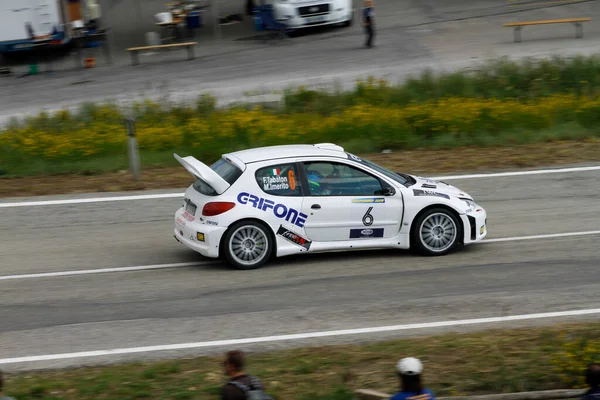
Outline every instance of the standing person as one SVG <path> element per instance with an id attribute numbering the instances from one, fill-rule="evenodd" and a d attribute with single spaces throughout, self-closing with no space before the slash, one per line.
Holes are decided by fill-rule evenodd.
<path id="1" fill-rule="evenodd" d="M 7 397 L 3 395 L 4 382 L 3 373 L 0 369 L 0 400 L 15 400 L 15 399 L 11 397 Z"/>
<path id="2" fill-rule="evenodd" d="M 249 376 L 244 372 L 245 362 L 244 354 L 238 350 L 227 352 L 224 362 L 224 369 L 225 375 L 229 377 L 229 381 L 223 386 L 221 394 L 221 400 L 239 400 L 254 399 L 273 400 L 264 392 L 264 388 L 258 378 Z"/>
<path id="3" fill-rule="evenodd" d="M 586 383 L 591 387 L 583 396 L 582 400 L 600 400 L 600 363 L 593 363 L 589 364 L 586 373 Z"/>
<path id="4" fill-rule="evenodd" d="M 423 366 L 419 359 L 408 357 L 400 360 L 397 365 L 397 371 L 401 386 L 400 391 L 391 397 L 390 400 L 435 400 L 435 396 L 432 391 L 423 387 L 422 385 L 421 376 L 423 370 Z"/>
<path id="5" fill-rule="evenodd" d="M 366 47 L 371 48 L 373 44 L 373 39 L 375 32 L 374 16 L 373 5 L 373 0 L 365 0 L 365 6 L 363 10 L 363 25 L 365 29 L 367 39 L 366 42 Z"/>

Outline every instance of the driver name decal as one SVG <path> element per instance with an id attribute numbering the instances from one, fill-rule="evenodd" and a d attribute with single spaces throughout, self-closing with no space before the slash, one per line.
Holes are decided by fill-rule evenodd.
<path id="1" fill-rule="evenodd" d="M 275 203 L 274 201 L 245 192 L 241 192 L 237 197 L 237 201 L 242 205 L 251 204 L 253 208 L 255 208 L 265 212 L 270 209 L 277 219 L 283 219 L 301 228 L 303 227 L 308 217 L 307 215 L 293 208 L 280 203 Z"/>
<path id="2" fill-rule="evenodd" d="M 273 177 L 263 177 L 262 179 L 263 185 L 263 189 L 271 191 L 274 190 L 285 190 L 290 188 L 287 177 L 283 176 L 275 176 Z"/>

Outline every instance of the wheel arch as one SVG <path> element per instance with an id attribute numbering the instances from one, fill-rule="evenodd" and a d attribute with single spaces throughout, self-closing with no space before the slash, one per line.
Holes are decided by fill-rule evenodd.
<path id="1" fill-rule="evenodd" d="M 222 258 L 223 256 L 224 245 L 224 241 L 228 233 L 234 226 L 244 222 L 251 222 L 258 223 L 268 228 L 268 233 L 270 237 L 273 246 L 273 250 L 272 257 L 275 257 L 277 253 L 277 244 L 275 232 L 271 226 L 271 225 L 260 219 L 252 217 L 245 217 L 247 218 L 242 218 L 231 223 L 227 228 L 221 237 L 219 244 L 219 257 Z"/>
<path id="2" fill-rule="evenodd" d="M 432 209 L 444 209 L 453 214 L 459 222 L 460 226 L 460 233 L 458 237 L 460 244 L 464 244 L 464 233 L 466 228 L 464 222 L 459 213 L 456 209 L 449 205 L 441 203 L 435 203 L 426 206 L 419 211 L 412 219 L 410 227 L 409 242 L 409 246 L 412 247 L 412 239 L 415 227 L 414 221 L 418 220 L 423 214 Z"/>

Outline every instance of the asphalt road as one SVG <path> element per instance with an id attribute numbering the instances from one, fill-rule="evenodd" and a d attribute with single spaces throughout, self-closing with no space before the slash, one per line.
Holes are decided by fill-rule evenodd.
<path id="1" fill-rule="evenodd" d="M 210 263 L 177 243 L 172 236 L 172 213 L 179 205 L 178 199 L 15 208 L 0 208 L 0 276 L 9 275 L 198 261 L 200 265 L 173 269 L 28 279 L 0 280 L 0 359 L 49 354 L 254 337 L 282 334 L 568 310 L 600 308 L 599 235 L 477 244 L 443 258 L 422 258 L 405 252 L 377 251 L 284 258 L 260 270 L 245 272 L 232 270 L 222 263 Z M 600 171 L 558 174 L 459 180 L 452 183 L 470 192 L 489 212 L 489 239 L 598 230 L 600 219 Z M 3 365 L 4 370 L 69 366 L 90 363 L 204 354 L 224 349 L 222 347 Z M 311 344 L 341 343 L 439 332 L 444 329 L 420 330 L 243 346 L 250 351 Z M 478 325 L 469 329 L 515 325 Z"/>

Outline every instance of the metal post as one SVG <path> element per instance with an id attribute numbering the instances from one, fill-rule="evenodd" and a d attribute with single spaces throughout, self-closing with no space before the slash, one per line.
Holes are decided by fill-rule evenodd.
<path id="1" fill-rule="evenodd" d="M 139 181 L 140 177 L 140 161 L 138 148 L 137 141 L 135 133 L 135 120 L 132 116 L 126 119 L 126 123 L 128 132 L 128 152 L 129 158 L 130 170 L 134 177 L 134 181 Z"/>
<path id="2" fill-rule="evenodd" d="M 521 31 L 522 27 L 520 26 L 519 26 L 515 28 L 514 35 L 514 42 L 516 43 L 520 43 L 521 41 Z"/>
<path id="3" fill-rule="evenodd" d="M 576 38 L 581 38 L 583 37 L 583 33 L 582 24 L 580 23 L 575 23 L 576 29 Z"/>
<path id="4" fill-rule="evenodd" d="M 218 4 L 219 0 L 212 0 L 213 17 L 214 25 L 215 23 L 214 29 L 214 33 L 215 37 L 219 42 L 221 39 L 221 31 L 219 13 L 219 8 Z"/>

